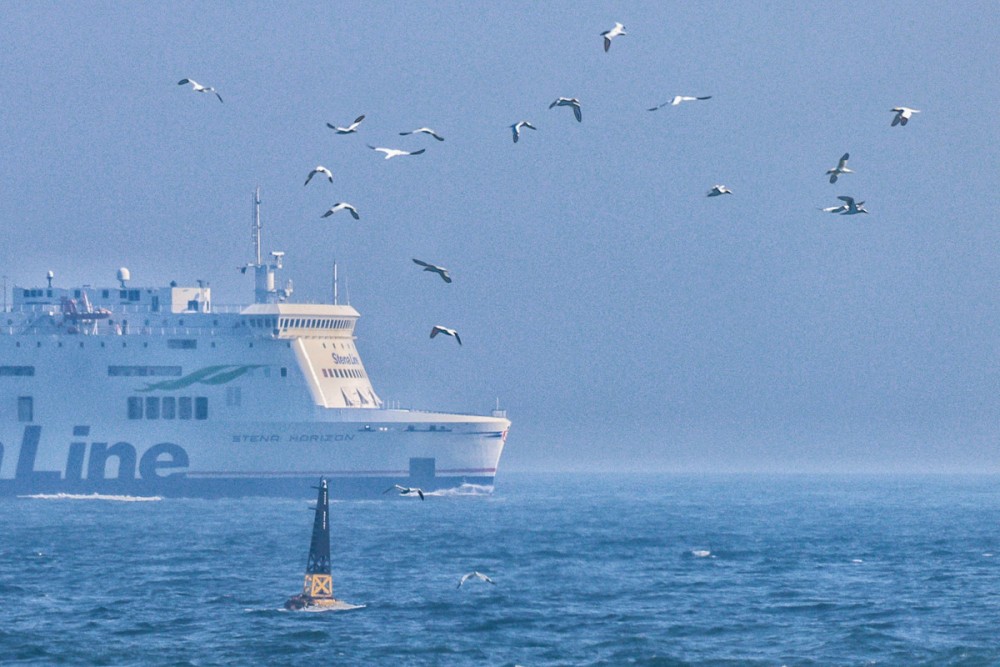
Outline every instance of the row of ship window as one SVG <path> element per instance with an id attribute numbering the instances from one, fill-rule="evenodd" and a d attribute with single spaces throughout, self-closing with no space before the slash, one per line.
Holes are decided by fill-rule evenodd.
<path id="1" fill-rule="evenodd" d="M 282 328 L 302 328 L 335 329 L 347 329 L 351 328 L 351 320 L 339 319 L 329 319 L 321 318 L 317 319 L 301 318 L 281 318 L 279 325 Z"/>
<path id="2" fill-rule="evenodd" d="M 364 378 L 365 376 L 364 372 L 356 369 L 328 369 L 324 368 L 322 371 L 324 377 L 333 378 Z"/>
<path id="3" fill-rule="evenodd" d="M 27 299 L 44 297 L 53 298 L 53 290 L 49 289 L 44 290 L 35 288 L 37 289 L 23 289 L 22 296 Z M 141 298 L 141 291 L 137 289 L 123 289 L 118 291 L 120 299 L 132 301 L 139 301 Z M 105 289 L 101 291 L 101 298 L 106 299 L 110 297 L 111 290 Z M 75 290 L 74 293 L 75 298 L 81 298 L 82 294 L 81 290 Z"/>
<path id="4" fill-rule="evenodd" d="M 159 419 L 202 420 L 208 419 L 208 397 L 154 397 L 127 397 L 127 417 L 131 420 L 138 420 L 142 419 L 153 420 Z"/>

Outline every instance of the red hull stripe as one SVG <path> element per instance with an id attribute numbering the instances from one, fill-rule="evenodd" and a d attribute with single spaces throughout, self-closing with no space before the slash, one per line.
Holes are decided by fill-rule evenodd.
<path id="1" fill-rule="evenodd" d="M 246 472 L 224 471 L 195 471 L 187 472 L 187 476 L 196 478 L 203 477 L 255 478 L 260 477 L 295 477 L 325 475 L 356 476 L 397 475 L 407 476 L 410 470 L 345 470 L 333 471 L 325 470 L 323 471 L 264 471 Z M 445 469 L 437 470 L 435 474 L 496 474 L 496 468 L 467 468 L 463 469 Z"/>

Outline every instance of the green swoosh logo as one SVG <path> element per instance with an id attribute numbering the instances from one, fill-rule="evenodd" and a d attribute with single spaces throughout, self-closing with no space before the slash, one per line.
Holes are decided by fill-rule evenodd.
<path id="1" fill-rule="evenodd" d="M 146 384 L 145 388 L 139 389 L 140 392 L 161 391 L 173 391 L 187 388 L 197 383 L 211 385 L 219 385 L 227 383 L 262 365 L 215 365 L 202 368 L 178 379 Z"/>

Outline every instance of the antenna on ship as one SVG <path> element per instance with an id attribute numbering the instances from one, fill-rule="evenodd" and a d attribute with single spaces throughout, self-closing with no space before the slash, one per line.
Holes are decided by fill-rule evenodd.
<path id="1" fill-rule="evenodd" d="M 260 266 L 262 261 L 261 254 L 261 230 L 259 184 L 254 191 L 253 199 L 252 238 L 255 248 L 255 265 Z"/>
<path id="2" fill-rule="evenodd" d="M 335 259 L 333 266 L 333 304 L 338 306 L 338 281 L 337 264 Z"/>
<path id="3" fill-rule="evenodd" d="M 283 251 L 271 251 L 271 261 L 264 263 L 262 256 L 262 225 L 260 213 L 260 189 L 259 184 L 253 192 L 251 238 L 254 245 L 254 262 L 239 268 L 243 274 L 252 267 L 255 278 L 255 303 L 277 303 L 288 298 L 292 293 L 291 281 L 288 281 L 287 287 L 279 292 L 276 288 L 276 272 L 282 268 Z"/>

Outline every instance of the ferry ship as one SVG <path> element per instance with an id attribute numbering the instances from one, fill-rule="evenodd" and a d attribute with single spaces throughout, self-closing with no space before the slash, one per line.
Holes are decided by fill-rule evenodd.
<path id="1" fill-rule="evenodd" d="M 320 476 L 329 479 L 333 497 L 378 496 L 395 484 L 421 487 L 425 492 L 462 487 L 491 490 L 510 424 L 503 410 L 487 415 L 451 414 L 389 408 L 374 390 L 355 343 L 359 312 L 348 305 L 292 303 L 290 282 L 278 287 L 284 252 L 274 252 L 262 259 L 259 193 L 254 193 L 253 239 L 256 259 L 241 270 L 255 275 L 255 299 L 249 306 L 215 308 L 208 285 L 143 288 L 132 286 L 128 269 L 119 269 L 117 286 L 56 288 L 50 271 L 47 287 L 13 287 L 12 307 L 5 307 L 0 332 L 0 496 L 60 493 L 183 496 L 303 495 Z"/>

